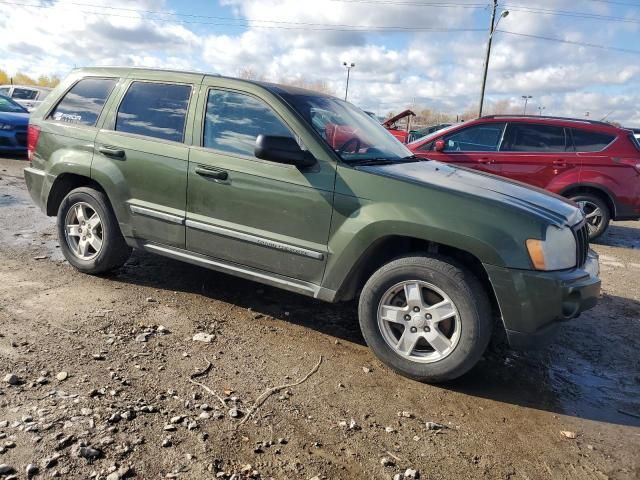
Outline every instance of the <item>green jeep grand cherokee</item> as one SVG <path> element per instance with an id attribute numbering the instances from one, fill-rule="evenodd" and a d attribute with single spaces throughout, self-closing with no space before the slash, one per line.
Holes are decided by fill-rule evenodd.
<path id="1" fill-rule="evenodd" d="M 365 112 L 333 97 L 290 87 L 194 73 L 132 69 L 101 68 L 76 70 L 54 91 L 30 118 L 29 143 L 31 165 L 24 173 L 31 196 L 47 215 L 57 215 L 60 245 L 68 261 L 80 271 L 96 275 L 120 267 L 136 248 L 333 302 L 359 298 L 359 320 L 365 340 L 382 361 L 404 375 L 424 381 L 444 381 L 464 374 L 479 360 L 492 336 L 504 331 L 512 347 L 523 347 L 551 332 L 560 321 L 573 318 L 596 303 L 600 288 L 597 257 L 589 251 L 587 230 L 580 210 L 561 198 L 517 183 L 441 163 L 418 160 Z"/>

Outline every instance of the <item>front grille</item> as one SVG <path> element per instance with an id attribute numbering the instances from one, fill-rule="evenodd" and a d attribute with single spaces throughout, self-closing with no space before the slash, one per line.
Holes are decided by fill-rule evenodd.
<path id="1" fill-rule="evenodd" d="M 586 221 L 583 221 L 572 228 L 576 239 L 576 243 L 577 253 L 576 251 L 577 265 L 579 267 L 583 267 L 587 259 L 589 248 L 589 234 L 588 227 Z"/>

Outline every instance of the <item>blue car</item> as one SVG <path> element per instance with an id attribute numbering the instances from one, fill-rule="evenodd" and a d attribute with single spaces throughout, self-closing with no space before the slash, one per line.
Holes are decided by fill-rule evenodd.
<path id="1" fill-rule="evenodd" d="M 27 110 L 11 99 L 0 94 L 0 153 L 13 153 L 26 154 L 27 150 L 27 131 L 29 119 L 29 114 Z"/>

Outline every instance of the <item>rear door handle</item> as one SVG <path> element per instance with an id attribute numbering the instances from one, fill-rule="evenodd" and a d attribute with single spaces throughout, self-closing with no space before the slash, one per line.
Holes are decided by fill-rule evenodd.
<path id="1" fill-rule="evenodd" d="M 228 180 L 228 172 L 221 170 L 216 170 L 200 167 L 195 167 L 195 173 L 199 175 L 217 180 Z"/>
<path id="2" fill-rule="evenodd" d="M 126 159 L 125 150 L 114 147 L 108 146 L 100 146 L 98 149 L 99 152 L 104 155 L 110 157 L 120 159 Z"/>
<path id="3" fill-rule="evenodd" d="M 480 158 L 478 161 L 483 164 L 489 164 L 493 163 L 493 160 L 489 158 L 485 157 L 484 158 Z"/>
<path id="4" fill-rule="evenodd" d="M 553 160 L 553 165 L 557 167 L 566 167 L 567 165 L 566 161 L 563 159 Z"/>

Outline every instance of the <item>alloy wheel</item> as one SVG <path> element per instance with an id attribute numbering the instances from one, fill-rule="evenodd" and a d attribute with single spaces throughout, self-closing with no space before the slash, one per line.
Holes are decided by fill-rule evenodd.
<path id="1" fill-rule="evenodd" d="M 65 239 L 72 253 L 81 260 L 90 260 L 96 257 L 101 251 L 103 244 L 103 230 L 101 218 L 93 207 L 89 204 L 85 202 L 76 202 L 68 211 L 65 218 Z"/>
<path id="2" fill-rule="evenodd" d="M 592 235 L 600 229 L 602 225 L 603 219 L 603 213 L 600 207 L 594 203 L 587 200 L 580 200 L 576 202 L 581 209 L 585 217 L 590 235 Z"/>
<path id="3" fill-rule="evenodd" d="M 397 354 L 411 361 L 422 363 L 430 363 L 439 361 L 450 355 L 456 347 L 460 339 L 461 327 L 460 315 L 455 305 L 449 296 L 433 284 L 418 280 L 407 280 L 394 285 L 383 295 L 378 308 L 378 326 L 386 343 Z"/>

